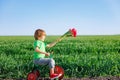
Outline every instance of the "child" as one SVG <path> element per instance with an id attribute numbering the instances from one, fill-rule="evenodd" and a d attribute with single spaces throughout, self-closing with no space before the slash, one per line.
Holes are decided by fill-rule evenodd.
<path id="1" fill-rule="evenodd" d="M 46 34 L 44 30 L 38 29 L 37 29 L 34 34 L 35 41 L 34 42 L 34 50 L 35 48 L 34 57 L 34 64 L 43 65 L 48 65 L 50 69 L 50 79 L 54 79 L 59 77 L 60 75 L 61 74 L 56 74 L 54 73 L 55 61 L 53 59 L 49 58 L 45 58 L 45 56 L 50 56 L 50 53 L 49 53 L 45 51 L 45 47 L 52 47 L 57 43 L 55 42 L 51 43 L 47 45 L 46 46 L 44 42 L 46 35 Z"/>

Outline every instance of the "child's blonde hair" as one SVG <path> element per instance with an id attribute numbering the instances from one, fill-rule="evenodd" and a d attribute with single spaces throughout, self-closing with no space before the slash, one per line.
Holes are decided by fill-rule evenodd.
<path id="1" fill-rule="evenodd" d="M 36 40 L 38 40 L 38 37 L 42 37 L 42 36 L 46 35 L 45 31 L 41 29 L 37 29 L 34 34 L 35 41 Z"/>

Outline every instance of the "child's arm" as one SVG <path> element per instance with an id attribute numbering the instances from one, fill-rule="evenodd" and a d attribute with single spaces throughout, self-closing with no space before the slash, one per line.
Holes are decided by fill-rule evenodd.
<path id="1" fill-rule="evenodd" d="M 35 51 L 42 54 L 45 54 L 46 56 L 50 56 L 50 53 L 44 52 L 43 52 L 37 47 L 36 46 Z"/>
<path id="2" fill-rule="evenodd" d="M 56 44 L 57 43 L 63 39 L 61 38 L 57 39 L 56 41 L 49 44 L 48 43 L 46 47 L 50 47 L 48 48 L 55 46 Z"/>
<path id="3" fill-rule="evenodd" d="M 49 48 L 54 46 L 56 43 L 57 42 L 53 42 L 49 44 L 48 43 L 46 47 L 50 47 Z"/>

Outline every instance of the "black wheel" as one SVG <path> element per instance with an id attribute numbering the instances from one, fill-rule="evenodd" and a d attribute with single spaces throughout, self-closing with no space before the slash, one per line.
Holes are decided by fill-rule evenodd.
<path id="1" fill-rule="evenodd" d="M 37 75 L 35 73 L 31 72 L 29 74 L 28 72 L 27 79 L 28 80 L 36 80 L 37 79 Z"/>
<path id="2" fill-rule="evenodd" d="M 55 68 L 55 73 L 60 74 L 62 75 L 59 77 L 59 80 L 61 80 L 64 76 L 64 69 L 61 67 L 56 65 Z"/>

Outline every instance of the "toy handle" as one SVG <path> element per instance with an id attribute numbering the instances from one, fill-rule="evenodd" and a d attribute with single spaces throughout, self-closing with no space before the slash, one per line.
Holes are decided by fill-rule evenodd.
<path id="1" fill-rule="evenodd" d="M 49 58 L 53 58 L 53 52 L 51 52 Z"/>
<path id="2" fill-rule="evenodd" d="M 53 58 L 53 56 L 54 55 L 50 54 L 49 58 Z"/>

